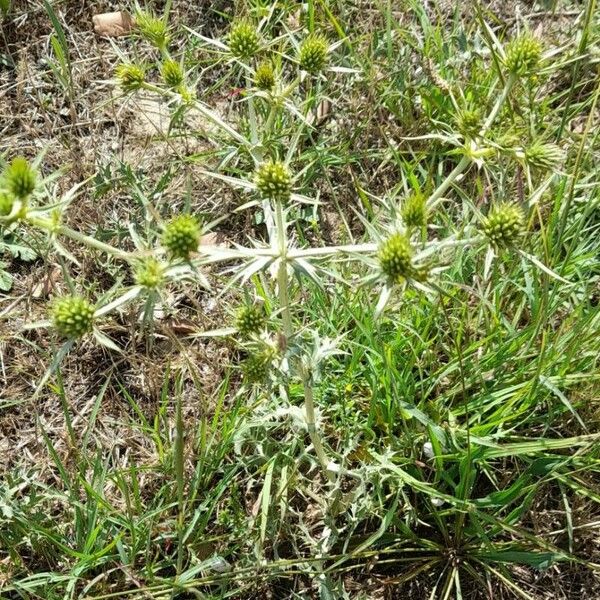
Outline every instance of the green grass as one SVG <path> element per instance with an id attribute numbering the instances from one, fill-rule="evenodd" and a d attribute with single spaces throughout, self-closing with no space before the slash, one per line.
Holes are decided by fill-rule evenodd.
<path id="1" fill-rule="evenodd" d="M 226 47 L 230 11 L 215 14 L 215 23 L 200 32 L 170 15 L 168 44 L 154 48 L 139 35 L 115 44 L 122 62 L 144 62 L 149 77 L 138 92 L 168 102 L 173 121 L 152 140 L 164 153 L 158 169 L 151 173 L 111 158 L 99 161 L 78 190 L 54 189 L 60 174 L 47 175 L 40 160 L 37 191 L 0 223 L 7 243 L 24 246 L 39 263 L 60 264 L 59 289 L 87 294 L 98 307 L 94 332 L 78 342 L 60 339 L 40 310 L 26 317 L 32 328 L 10 327 L 9 340 L 20 350 L 14 373 L 31 383 L 29 391 L 0 399 L 0 423 L 29 418 L 37 438 L 34 462 L 10 455 L 10 468 L 0 474 L 0 598 L 12 599 L 272 598 L 570 598 L 573 589 L 590 600 L 599 594 L 600 369 L 598 137 L 597 25 L 591 0 L 569 21 L 578 39 L 551 25 L 542 35 L 545 58 L 528 77 L 513 76 L 504 65 L 504 50 L 517 30 L 491 7 L 473 3 L 472 14 L 448 11 L 443 2 L 364 3 L 312 1 L 298 18 L 291 3 L 236 2 L 235 14 L 261 23 L 260 35 L 282 80 L 280 101 L 250 89 L 253 60 L 233 60 Z M 393 283 L 382 270 L 378 248 L 402 223 L 403 206 L 414 192 L 428 200 L 428 223 L 405 231 L 413 256 L 412 267 Z M 229 246 L 204 245 L 187 260 L 167 256 L 160 246 L 164 225 L 179 213 L 191 213 L 203 221 L 203 230 L 223 232 Z M 46 6 L 56 35 L 54 73 L 72 108 L 78 101 L 77 67 L 58 8 Z M 489 208 L 510 201 L 522 208 L 525 232 L 506 247 L 489 245 L 481 234 Z M 267 158 L 284 160 L 295 178 L 289 206 L 257 194 L 252 172 Z M 330 44 L 329 69 L 323 77 L 300 77 L 294 61 L 300 42 L 312 31 L 324 32 Z M 235 310 L 243 303 L 256 305 L 268 317 L 265 329 L 245 337 L 235 330 Z M 160 257 L 166 279 L 154 290 L 135 284 L 135 266 L 146 256 Z M 184 65 L 187 87 L 169 91 L 160 83 L 159 66 L 168 55 Z M 67 218 L 83 206 L 108 204 L 120 193 L 128 200 L 95 222 Z M 1 321 L 16 318 L 15 304 L 0 307 Z M 578 10 L 567 3 L 550 3 L 549 13 Z M 41 374 L 27 355 L 44 364 Z"/>

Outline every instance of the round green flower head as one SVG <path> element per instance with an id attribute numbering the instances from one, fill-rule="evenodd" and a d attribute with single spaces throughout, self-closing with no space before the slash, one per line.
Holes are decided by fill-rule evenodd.
<path id="1" fill-rule="evenodd" d="M 140 66 L 133 64 L 119 64 L 115 70 L 115 74 L 118 81 L 123 90 L 127 92 L 132 92 L 141 88 L 145 81 L 145 70 Z"/>
<path id="2" fill-rule="evenodd" d="M 492 207 L 482 224 L 482 231 L 491 244 L 497 247 L 508 247 L 515 244 L 524 231 L 524 215 L 522 211 L 516 204 L 510 203 L 503 203 L 496 206 Z"/>
<path id="3" fill-rule="evenodd" d="M 56 300 L 52 309 L 52 321 L 55 328 L 62 336 L 73 339 L 78 338 L 91 331 L 93 327 L 95 307 L 88 300 L 80 296 L 73 295 L 60 298 Z"/>
<path id="4" fill-rule="evenodd" d="M 241 21 L 232 25 L 229 34 L 229 49 L 236 58 L 247 59 L 255 55 L 259 49 L 259 38 L 256 29 L 248 21 Z"/>
<path id="5" fill-rule="evenodd" d="M 458 131 L 465 136 L 474 136 L 478 134 L 482 126 L 482 121 L 480 111 L 473 109 L 461 109 L 456 116 L 456 123 Z"/>
<path id="6" fill-rule="evenodd" d="M 139 263 L 134 274 L 136 284 L 147 288 L 154 289 L 160 287 L 164 280 L 164 267 L 159 261 L 152 257 L 150 257 Z"/>
<path id="7" fill-rule="evenodd" d="M 399 232 L 393 234 L 380 245 L 378 256 L 380 265 L 383 272 L 391 283 L 400 283 L 404 280 L 414 275 L 415 270 L 412 264 L 413 251 L 409 240 L 407 236 Z"/>
<path id="8" fill-rule="evenodd" d="M 162 237 L 162 244 L 169 252 L 172 257 L 187 259 L 191 253 L 197 251 L 201 237 L 201 233 L 198 221 L 192 215 L 181 215 L 171 220 L 165 227 Z"/>
<path id="9" fill-rule="evenodd" d="M 542 54 L 542 45 L 538 39 L 528 32 L 524 32 L 510 42 L 506 49 L 505 64 L 509 72 L 515 75 L 522 76 L 532 74 L 539 65 Z"/>
<path id="10" fill-rule="evenodd" d="M 530 146 L 526 148 L 524 154 L 526 162 L 532 167 L 540 169 L 550 169 L 563 160 L 564 154 L 560 147 L 552 143 L 545 143 L 538 141 L 534 141 Z"/>
<path id="11" fill-rule="evenodd" d="M 157 48 L 162 51 L 166 49 L 169 42 L 168 28 L 166 22 L 162 19 L 143 11 L 138 11 L 135 16 L 135 24 L 140 33 L 146 40 Z"/>
<path id="12" fill-rule="evenodd" d="M 404 224 L 408 227 L 421 227 L 425 226 L 427 221 L 426 200 L 422 193 L 416 192 L 408 197 L 403 204 L 401 214 Z"/>
<path id="13" fill-rule="evenodd" d="M 279 161 L 270 161 L 260 165 L 256 171 L 254 180 L 260 194 L 264 197 L 273 200 L 277 200 L 282 202 L 286 202 L 290 199 L 292 183 L 290 172 L 284 163 Z"/>
<path id="14" fill-rule="evenodd" d="M 0 217 L 5 217 L 9 215 L 12 211 L 14 203 L 13 197 L 6 193 L 0 191 Z"/>
<path id="15" fill-rule="evenodd" d="M 253 334 L 258 334 L 265 325 L 266 320 L 264 312 L 260 307 L 254 305 L 252 306 L 244 306 L 237 312 L 235 324 L 236 328 L 241 335 L 245 337 L 249 337 Z"/>
<path id="16" fill-rule="evenodd" d="M 316 35 L 310 35 L 302 44 L 299 51 L 298 59 L 301 69 L 314 75 L 323 70 L 327 63 L 328 45 L 327 41 L 324 37 Z"/>
<path id="17" fill-rule="evenodd" d="M 16 157 L 5 170 L 3 175 L 4 183 L 9 193 L 19 199 L 24 200 L 30 196 L 35 189 L 36 185 L 36 174 L 34 170 L 26 159 L 22 157 Z"/>
<path id="18" fill-rule="evenodd" d="M 268 351 L 262 351 L 248 357 L 243 363 L 242 368 L 244 380 L 250 383 L 259 383 L 263 381 L 267 378 L 270 368 L 270 364 L 273 357 L 272 353 Z"/>
<path id="19" fill-rule="evenodd" d="M 275 75 L 271 61 L 263 61 L 256 69 L 254 80 L 254 82 L 257 88 L 264 91 L 271 91 L 275 84 Z"/>
<path id="20" fill-rule="evenodd" d="M 182 69 L 180 64 L 174 60 L 168 59 L 162 65 L 160 69 L 161 75 L 166 85 L 172 88 L 177 88 L 183 83 L 184 77 Z"/>

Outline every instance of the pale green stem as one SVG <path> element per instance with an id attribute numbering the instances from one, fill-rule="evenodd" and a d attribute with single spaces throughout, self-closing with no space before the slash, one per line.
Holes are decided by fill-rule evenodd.
<path id="1" fill-rule="evenodd" d="M 25 218 L 31 225 L 38 227 L 52 233 L 60 234 L 64 236 L 79 242 L 89 247 L 96 249 L 120 259 L 126 260 L 130 260 L 133 256 L 129 253 L 121 250 L 87 235 L 78 232 L 62 224 L 57 224 L 48 219 L 33 216 L 29 216 Z"/>
<path id="2" fill-rule="evenodd" d="M 292 336 L 293 330 L 288 289 L 287 256 L 287 232 L 283 206 L 281 202 L 275 201 L 275 216 L 279 251 L 278 284 L 279 302 L 281 310 L 284 334 L 288 339 Z M 328 460 L 322 445 L 319 433 L 316 426 L 314 398 L 310 377 L 305 368 L 300 366 L 300 373 L 305 401 L 304 406 L 307 429 L 316 454 L 325 475 L 330 481 L 334 481 L 334 476 L 328 469 Z"/>

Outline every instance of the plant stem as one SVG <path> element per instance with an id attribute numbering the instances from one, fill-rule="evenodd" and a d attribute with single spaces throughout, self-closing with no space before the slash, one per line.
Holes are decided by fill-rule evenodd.
<path id="1" fill-rule="evenodd" d="M 48 219 L 32 216 L 27 216 L 26 219 L 30 224 L 53 233 L 61 234 L 78 242 L 106 253 L 120 259 L 127 260 L 131 260 L 131 254 L 100 241 L 92 237 L 78 232 L 62 224 L 57 224 Z"/>
<path id="2" fill-rule="evenodd" d="M 276 229 L 278 238 L 279 258 L 279 264 L 277 276 L 279 300 L 285 337 L 289 339 L 293 333 L 288 286 L 287 259 L 287 225 L 285 219 L 283 206 L 281 202 L 276 202 L 275 211 Z M 307 429 L 316 454 L 325 475 L 329 481 L 334 481 L 334 476 L 328 469 L 328 462 L 316 424 L 314 394 L 310 375 L 305 367 L 300 365 L 299 370 L 304 396 L 304 407 Z"/>

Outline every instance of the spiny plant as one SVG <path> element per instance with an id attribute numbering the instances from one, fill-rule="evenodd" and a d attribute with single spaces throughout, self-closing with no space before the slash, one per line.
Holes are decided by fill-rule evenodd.
<path id="1" fill-rule="evenodd" d="M 66 339 L 60 357 L 89 332 L 111 350 L 120 351 L 116 344 L 101 333 L 102 322 L 128 305 L 158 297 L 173 284 L 209 287 L 205 271 L 221 265 L 223 290 L 255 284 L 252 297 L 267 296 L 276 307 L 267 317 L 260 303 L 246 303 L 234 311 L 231 327 L 201 335 L 235 335 L 239 347 L 243 386 L 253 404 L 277 389 L 276 401 L 295 418 L 310 450 L 302 456 L 311 469 L 318 464 L 326 492 L 324 504 L 329 524 L 318 549 L 322 556 L 333 552 L 341 534 L 334 525 L 355 494 L 361 521 L 370 509 L 382 515 L 382 522 L 393 522 L 404 539 L 393 541 L 401 549 L 409 540 L 423 570 L 443 564 L 445 598 L 456 584 L 459 563 L 477 580 L 477 567 L 483 563 L 502 563 L 514 552 L 509 544 L 498 550 L 490 540 L 503 530 L 514 534 L 516 529 L 482 510 L 498 501 L 494 493 L 475 499 L 475 483 L 495 456 L 525 456 L 542 442 L 527 442 L 499 450 L 491 441 L 472 451 L 472 437 L 488 435 L 488 425 L 478 421 L 477 407 L 467 400 L 463 361 L 451 368 L 460 370 L 465 407 L 453 411 L 440 409 L 437 420 L 404 400 L 396 415 L 405 439 L 392 444 L 420 444 L 436 468 L 431 481 L 422 477 L 411 458 L 371 452 L 376 464 L 359 460 L 365 444 L 345 454 L 326 442 L 327 416 L 318 410 L 315 396 L 344 351 L 344 332 L 334 331 L 326 337 L 304 325 L 308 317 L 302 299 L 306 294 L 323 295 L 348 319 L 349 293 L 359 295 L 364 319 L 371 319 L 371 332 L 385 327 L 385 311 L 401 316 L 409 309 L 436 312 L 427 326 L 453 328 L 453 316 L 446 313 L 447 297 L 457 291 L 449 289 L 443 273 L 461 263 L 461 251 L 470 250 L 470 259 L 484 264 L 478 311 L 497 301 L 499 282 L 491 276 L 492 266 L 510 252 L 525 269 L 537 268 L 546 277 L 566 281 L 527 249 L 532 236 L 529 204 L 547 189 L 548 181 L 531 178 L 528 198 L 511 198 L 502 190 L 487 209 L 480 210 L 460 185 L 469 168 L 492 169 L 494 161 L 509 158 L 544 170 L 560 157 L 553 147 L 534 142 L 524 151 L 508 141 L 513 133 L 502 117 L 508 102 L 525 102 L 519 88 L 536 85 L 531 75 L 539 72 L 543 54 L 540 44 L 527 32 L 508 43 L 489 97 L 495 98 L 486 112 L 474 112 L 451 94 L 450 100 L 461 135 L 435 135 L 436 139 L 453 147 L 454 166 L 428 194 L 415 183 L 400 200 L 392 191 L 384 197 L 364 193 L 376 207 L 373 220 L 359 216 L 367 240 L 336 245 L 313 245 L 292 232 L 305 208 L 319 203 L 307 195 L 305 145 L 310 144 L 312 112 L 327 95 L 330 75 L 336 72 L 336 46 L 323 37 L 304 33 L 290 33 L 276 43 L 282 66 L 274 71 L 273 42 L 248 20 L 236 21 L 222 41 L 199 37 L 235 75 L 245 77 L 244 118 L 233 126 L 196 94 L 185 64 L 169 57 L 171 34 L 164 19 L 138 13 L 136 21 L 140 35 L 160 52 L 155 69 L 126 61 L 115 70 L 115 83 L 126 95 L 142 90 L 163 97 L 178 114 L 197 113 L 215 127 L 214 138 L 235 168 L 203 173 L 252 197 L 242 208 L 256 212 L 266 225 L 267 239 L 225 248 L 199 244 L 209 228 L 196 214 L 175 214 L 164 220 L 156 209 L 150 211 L 154 220 L 145 237 L 137 230 L 131 238 L 136 250 L 126 251 L 75 230 L 64 224 L 64 214 L 83 186 L 76 186 L 55 203 L 30 163 L 18 158 L 5 167 L 0 183 L 0 222 L 5 226 L 41 230 L 62 256 L 70 256 L 59 240 L 64 237 L 112 258 L 133 274 L 133 285 L 96 302 L 77 294 L 55 299 L 45 325 Z M 466 211 L 448 235 L 440 239 L 435 222 L 456 218 L 445 206 L 451 192 L 466 200 Z M 421 509 L 437 527 L 441 538 L 430 543 L 414 534 Z M 544 473 L 546 465 L 532 461 L 513 491 L 517 498 L 534 477 Z M 542 563 L 565 557 L 549 544 L 543 556 L 521 557 Z M 367 500 L 364 485 L 380 483 L 384 500 Z M 377 424 L 394 422 L 380 415 L 396 408 L 381 405 L 373 419 Z M 378 384 L 387 398 L 395 392 L 383 376 Z M 397 368 L 389 356 L 377 357 L 391 362 L 381 366 L 381 373 Z M 38 388 L 38 393 L 59 365 L 52 365 Z M 342 567 L 348 557 L 336 561 L 329 574 Z M 419 494 L 418 502 L 408 497 L 405 486 Z M 406 519 L 397 516 L 400 503 L 407 507 Z M 508 578 L 502 567 L 494 573 L 503 581 Z M 511 419 L 504 412 L 495 416 L 500 423 Z M 566 448 L 569 442 L 561 439 L 556 448 Z M 339 529 L 354 527 L 350 519 Z M 424 447 L 425 431 L 431 441 Z M 303 409 L 294 411 L 298 399 Z"/>

